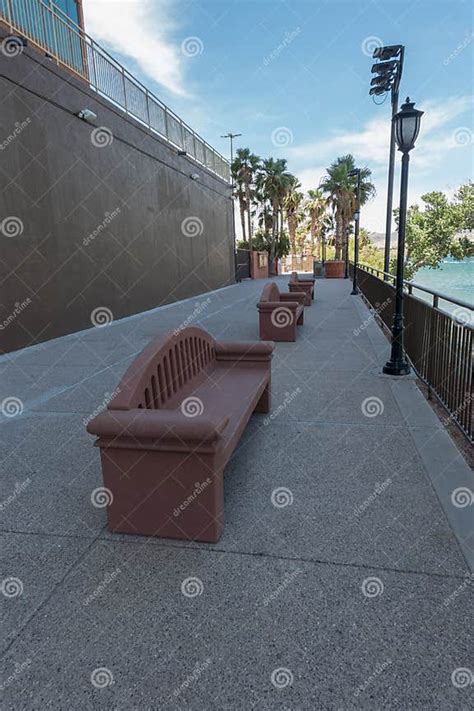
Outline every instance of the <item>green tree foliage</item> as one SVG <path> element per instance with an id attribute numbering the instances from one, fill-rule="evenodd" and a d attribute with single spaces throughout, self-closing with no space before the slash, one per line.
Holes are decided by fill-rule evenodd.
<path id="1" fill-rule="evenodd" d="M 455 194 L 454 199 L 450 201 L 444 193 L 439 191 L 430 192 L 421 196 L 422 206 L 416 205 L 410 206 L 407 215 L 406 236 L 405 273 L 406 279 L 412 279 L 416 272 L 422 267 L 437 268 L 445 257 L 452 257 L 459 260 L 471 255 L 473 251 L 472 241 L 466 233 L 473 229 L 474 219 L 474 184 L 470 182 L 461 186 Z M 394 213 L 398 224 L 398 209 Z"/>
<path id="2" fill-rule="evenodd" d="M 273 253 L 275 259 L 280 259 L 286 256 L 290 253 L 290 240 L 286 231 L 277 234 L 275 242 L 274 244 L 273 242 L 271 233 L 267 232 L 262 229 L 258 229 L 255 233 L 253 241 L 253 248 L 258 251 L 266 251 L 270 255 Z"/>
<path id="3" fill-rule="evenodd" d="M 335 235 L 335 258 L 339 259 L 343 256 L 348 237 L 348 232 L 356 207 L 356 194 L 357 178 L 348 174 L 356 168 L 354 157 L 349 154 L 337 158 L 327 169 L 327 173 L 321 183 L 321 189 L 328 197 L 328 201 L 332 208 L 334 213 L 336 230 Z M 375 193 L 375 188 L 370 180 L 371 170 L 366 167 L 361 169 L 360 196 L 360 204 L 364 205 Z"/>

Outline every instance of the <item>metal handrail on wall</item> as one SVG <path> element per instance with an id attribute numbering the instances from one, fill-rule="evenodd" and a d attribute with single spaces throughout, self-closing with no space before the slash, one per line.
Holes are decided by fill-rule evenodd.
<path id="1" fill-rule="evenodd" d="M 148 128 L 162 137 L 226 181 L 230 181 L 230 167 L 228 161 L 195 132 L 70 18 L 52 3 L 48 5 L 42 0 L 0 0 L 0 19 L 9 26 L 10 31 L 20 34 L 45 51 L 60 65 L 64 66 L 87 82 L 92 89 Z"/>
<path id="2" fill-rule="evenodd" d="M 429 394 L 433 393 L 449 414 L 448 421 L 455 422 L 468 439 L 473 441 L 473 383 L 474 306 L 465 302 L 438 293 L 409 281 L 404 281 L 406 292 L 404 297 L 405 345 L 406 353 L 415 371 L 428 387 Z M 390 329 L 392 325 L 394 305 L 394 276 L 367 265 L 357 264 L 358 286 L 364 297 L 375 310 L 385 326 Z M 432 304 L 414 295 L 414 288 L 432 295 Z M 455 307 L 451 314 L 439 307 L 439 300 L 447 301 Z"/>

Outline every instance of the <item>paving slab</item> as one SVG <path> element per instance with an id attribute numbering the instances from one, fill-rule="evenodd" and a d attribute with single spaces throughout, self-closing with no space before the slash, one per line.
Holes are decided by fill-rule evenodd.
<path id="1" fill-rule="evenodd" d="M 448 524 L 413 444 L 408 442 L 405 428 L 386 426 L 342 425 L 338 426 L 274 421 L 267 424 L 265 416 L 254 417 L 226 470 L 225 483 L 225 528 L 216 549 L 230 552 L 237 551 L 255 554 L 328 561 L 366 566 L 381 565 L 393 569 L 455 574 L 466 572 L 466 563 L 453 533 Z M 209 544 L 169 541 L 164 544 L 207 548 Z M 117 536 L 104 529 L 100 536 L 112 540 Z M 148 539 L 150 543 L 163 543 L 163 539 Z M 394 463 L 403 446 L 403 457 Z M 130 536 L 120 536 L 125 542 Z"/>
<path id="2" fill-rule="evenodd" d="M 0 644 L 0 651 L 4 651 L 20 635 L 22 630 L 51 596 L 57 586 L 83 554 L 91 542 L 81 538 L 17 534 L 13 533 L 0 533 L 1 589 L 0 601 L 2 634 Z"/>
<path id="3" fill-rule="evenodd" d="M 452 682 L 472 667 L 468 621 L 472 608 L 473 579 L 466 564 L 474 559 L 472 508 L 452 505 L 453 486 L 474 489 L 471 473 L 416 386 L 415 378 L 393 379 L 380 374 L 390 346 L 360 298 L 349 296 L 350 284 L 343 280 L 317 281 L 315 303 L 307 309 L 296 343 L 277 343 L 272 366 L 273 398 L 271 414 L 253 416 L 225 472 L 225 532 L 217 545 L 111 534 L 107 531 L 105 509 L 97 507 L 92 493 L 102 484 L 99 454 L 85 428 L 88 419 L 104 406 L 131 360 L 151 339 L 187 323 L 202 326 L 219 339 L 254 340 L 258 338 L 257 302 L 266 280 L 237 285 L 120 320 L 0 358 L 8 393 L 14 385 L 25 401 L 21 412 L 0 419 L 0 530 L 6 533 L 6 576 L 22 579 L 24 592 L 15 599 L 0 596 L 7 617 L 2 679 L 5 709 L 69 708 L 78 709 L 182 708 L 343 709 L 472 708 L 474 687 Z M 286 290 L 288 276 L 276 278 L 281 290 Z"/>
<path id="4" fill-rule="evenodd" d="M 454 670 L 468 663 L 471 636 L 465 622 L 471 604 L 466 591 L 447 603 L 467 579 L 394 573 L 381 569 L 367 570 L 241 555 L 224 555 L 189 549 L 171 550 L 139 544 L 101 542 L 93 545 L 15 642 L 4 659 L 6 674 L 22 661 L 30 660 L 5 689 L 4 708 L 44 707 L 53 701 L 56 708 L 194 708 L 372 708 L 468 708 L 471 690 L 456 688 L 450 680 Z"/>

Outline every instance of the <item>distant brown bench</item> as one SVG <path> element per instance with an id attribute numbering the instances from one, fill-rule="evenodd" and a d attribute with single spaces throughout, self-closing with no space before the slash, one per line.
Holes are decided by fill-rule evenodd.
<path id="1" fill-rule="evenodd" d="M 96 445 L 100 447 L 104 485 L 109 490 L 108 523 L 110 531 L 211 542 L 219 540 L 223 527 L 223 476 L 224 470 L 253 412 L 268 413 L 270 406 L 270 384 L 273 343 L 218 343 L 204 330 L 190 326 L 177 333 L 152 341 L 129 367 L 107 409 L 88 424 L 87 431 L 97 436 Z"/>
<path id="2" fill-rule="evenodd" d="M 297 325 L 303 324 L 304 318 L 304 304 L 306 296 L 304 292 L 280 293 L 277 284 L 273 282 L 265 285 L 258 305 L 260 338 L 265 340 L 280 341 L 296 341 Z"/>
<path id="3" fill-rule="evenodd" d="M 311 277 L 301 279 L 295 270 L 291 274 L 289 284 L 288 282 L 289 291 L 290 293 L 303 291 L 306 296 L 305 305 L 310 306 L 314 297 L 314 289 L 315 279 Z"/>

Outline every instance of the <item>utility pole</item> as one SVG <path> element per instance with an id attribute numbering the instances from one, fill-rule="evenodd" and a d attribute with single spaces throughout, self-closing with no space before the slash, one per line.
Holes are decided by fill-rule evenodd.
<path id="1" fill-rule="evenodd" d="M 233 154 L 233 139 L 242 135 L 241 133 L 234 133 L 230 132 L 225 135 L 221 135 L 221 138 L 228 138 L 230 141 L 230 163 L 231 169 L 230 173 L 231 181 L 231 194 L 232 216 L 232 233 L 234 256 L 234 261 L 235 281 L 237 282 L 241 281 L 239 274 L 237 257 L 236 242 L 235 217 L 235 209 L 233 189 L 234 189 L 232 172 Z"/>
<path id="2" fill-rule="evenodd" d="M 226 138 L 230 139 L 230 155 L 231 165 L 232 167 L 233 159 L 233 140 L 234 138 L 242 136 L 242 134 L 240 133 L 233 133 L 229 132 L 229 133 L 225 135 L 221 135 L 221 138 Z"/>

